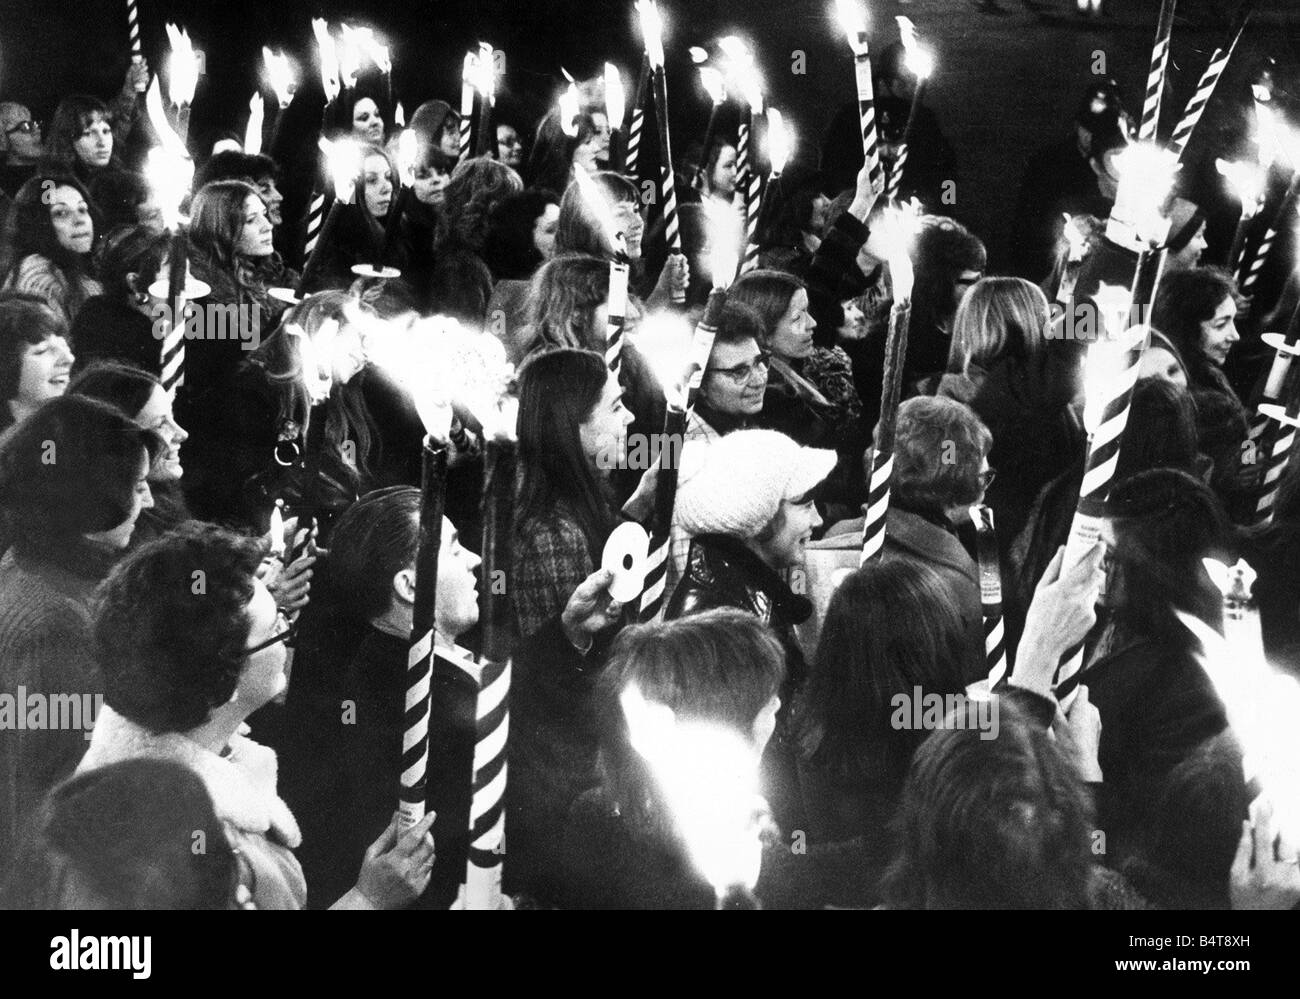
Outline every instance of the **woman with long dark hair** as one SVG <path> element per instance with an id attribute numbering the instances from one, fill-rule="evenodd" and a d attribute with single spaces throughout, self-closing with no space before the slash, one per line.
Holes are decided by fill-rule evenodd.
<path id="1" fill-rule="evenodd" d="M 140 177 L 123 167 L 116 145 L 124 140 L 129 128 L 119 137 L 115 132 L 113 112 L 98 98 L 82 95 L 63 98 L 56 110 L 46 136 L 45 156 L 38 171 L 71 174 L 84 184 L 96 208 L 103 216 L 106 228 L 142 221 L 138 207 L 145 198 Z M 134 93 L 130 104 L 134 107 Z"/>
<path id="2" fill-rule="evenodd" d="M 536 355 L 519 372 L 518 475 L 510 592 L 520 635 L 511 694 L 510 780 L 507 810 L 511 846 L 506 874 L 515 887 L 547 895 L 554 885 L 551 861 L 565 814 L 573 799 L 595 785 L 596 743 L 591 698 L 593 680 L 608 644 L 608 628 L 622 611 L 604 592 L 610 577 L 596 572 L 605 542 L 617 520 L 605 464 L 622 453 L 631 416 L 622 404 L 622 392 L 598 353 L 559 348 Z M 564 618 L 577 593 L 603 614 L 597 636 L 576 633 Z"/>
<path id="3" fill-rule="evenodd" d="M 402 268 L 404 264 L 402 254 L 394 252 L 386 262 L 381 260 L 385 245 L 385 227 L 400 184 L 396 167 L 388 153 L 379 145 L 371 143 L 361 147 L 359 172 L 355 182 L 355 197 L 353 203 L 342 206 L 332 240 L 321 248 L 321 259 L 314 277 L 309 282 L 309 291 L 316 291 L 348 288 L 356 279 L 351 269 L 356 265 L 378 266 L 382 263 Z"/>
<path id="4" fill-rule="evenodd" d="M 86 300 L 103 290 L 93 276 L 92 258 L 97 224 L 93 207 L 85 187 L 72 175 L 39 173 L 23 185 L 14 200 L 0 237 L 0 288 L 42 296 L 70 325 Z"/>
<path id="5" fill-rule="evenodd" d="M 569 125 L 573 135 L 566 131 L 558 110 L 552 110 L 539 123 L 524 173 L 529 186 L 561 191 L 566 189 L 571 179 L 571 171 L 576 167 L 593 175 L 599 168 L 598 163 L 608 157 L 610 135 L 607 122 L 602 126 L 605 117 L 589 111 L 581 111 Z"/>
<path id="6" fill-rule="evenodd" d="M 34 413 L 42 403 L 62 395 L 66 391 L 74 358 L 67 341 L 67 327 L 61 316 L 41 297 L 17 292 L 2 292 L 0 296 L 0 432 Z"/>

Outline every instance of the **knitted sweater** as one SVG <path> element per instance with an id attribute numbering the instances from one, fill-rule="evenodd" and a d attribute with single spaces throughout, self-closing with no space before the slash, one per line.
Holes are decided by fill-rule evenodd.
<path id="1" fill-rule="evenodd" d="M 49 258 L 39 254 L 28 254 L 6 280 L 3 289 L 34 294 L 44 298 L 48 303 L 70 326 L 81 307 L 89 297 L 103 293 L 98 282 L 88 277 L 71 278 Z"/>
<path id="2" fill-rule="evenodd" d="M 80 543 L 33 558 L 10 551 L 0 561 L 0 870 L 14 853 L 23 823 L 49 788 L 69 774 L 84 750 L 92 719 L 103 693 L 103 682 L 92 660 L 89 605 L 94 588 L 107 573 L 113 556 L 104 549 Z"/>

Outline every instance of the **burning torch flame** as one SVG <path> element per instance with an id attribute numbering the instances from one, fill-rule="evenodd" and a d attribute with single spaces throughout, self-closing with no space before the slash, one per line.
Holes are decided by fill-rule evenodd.
<path id="1" fill-rule="evenodd" d="M 703 202 L 708 221 L 709 265 L 713 287 L 726 289 L 734 279 L 739 259 L 742 235 L 742 223 L 740 214 L 730 203 L 708 197 Z"/>
<path id="2" fill-rule="evenodd" d="M 637 0 L 636 5 L 645 46 L 645 52 L 653 70 L 663 67 L 665 59 L 663 44 L 663 22 L 654 0 Z"/>
<path id="3" fill-rule="evenodd" d="M 406 124 L 406 118 L 403 104 L 399 101 L 395 106 L 394 115 L 394 125 L 399 128 L 404 128 Z"/>
<path id="4" fill-rule="evenodd" d="M 260 92 L 255 92 L 249 101 L 250 114 L 246 128 L 243 146 L 245 154 L 254 155 L 260 153 L 262 140 L 262 132 L 265 118 L 264 101 Z"/>
<path id="5" fill-rule="evenodd" d="M 625 233 L 620 230 L 610 200 L 587 172 L 576 164 L 572 173 L 586 208 L 593 216 L 616 254 L 626 255 Z"/>
<path id="6" fill-rule="evenodd" d="M 867 21 L 865 9 L 857 0 L 836 0 L 836 17 L 856 55 L 867 50 Z"/>
<path id="7" fill-rule="evenodd" d="M 194 171 L 194 164 L 188 156 L 180 155 L 166 144 L 150 149 L 147 158 L 144 173 L 160 209 L 166 228 L 175 231 L 181 219 L 180 207 L 190 187 Z"/>
<path id="8" fill-rule="evenodd" d="M 664 390 L 668 401 L 684 409 L 685 400 L 683 384 L 692 337 L 692 331 L 684 316 L 672 311 L 657 311 L 644 316 L 636 332 L 629 337 Z"/>
<path id="9" fill-rule="evenodd" d="M 766 112 L 768 127 L 767 133 L 769 158 L 771 165 L 771 174 L 774 179 L 783 171 L 793 150 L 794 136 L 785 124 L 781 113 L 777 108 L 769 107 Z"/>
<path id="10" fill-rule="evenodd" d="M 752 110 L 761 113 L 763 109 L 763 82 L 752 51 L 745 41 L 738 36 L 732 35 L 719 39 L 719 47 L 725 57 L 726 74 L 731 87 Z"/>
<path id="11" fill-rule="evenodd" d="M 1139 239 L 1154 244 L 1164 241 L 1169 229 L 1169 220 L 1161 213 L 1161 209 L 1173 185 L 1175 175 L 1179 169 L 1178 156 L 1174 152 L 1151 143 L 1138 143 L 1127 147 L 1117 155 L 1115 163 L 1120 175 L 1115 205 L 1111 215 L 1112 220 L 1131 227 Z"/>
<path id="12" fill-rule="evenodd" d="M 400 133 L 397 143 L 397 165 L 404 185 L 412 187 L 414 180 L 414 169 L 418 154 L 419 144 L 418 137 L 413 130 L 405 129 Z"/>
<path id="13" fill-rule="evenodd" d="M 1068 246 L 1068 261 L 1074 264 L 1083 260 L 1088 248 L 1088 236 L 1080 227 L 1075 218 L 1067 213 L 1061 213 L 1064 220 L 1063 234 Z"/>
<path id="14" fill-rule="evenodd" d="M 483 100 L 490 105 L 494 100 L 496 84 L 494 50 L 492 44 L 487 42 L 480 42 L 475 77 L 475 86 Z"/>
<path id="15" fill-rule="evenodd" d="M 920 44 L 913 22 L 907 17 L 899 15 L 896 19 L 900 30 L 900 37 L 905 50 L 906 67 L 921 81 L 926 80 L 933 72 L 935 60 L 932 51 Z"/>
<path id="16" fill-rule="evenodd" d="M 672 814 L 673 823 L 693 864 L 721 899 L 729 889 L 739 886 L 751 891 L 759 878 L 762 856 L 759 819 L 767 807 L 758 790 L 758 755 L 745 736 L 725 726 L 678 719 L 671 708 L 647 700 L 633 684 L 619 696 L 632 746 L 648 764 Z"/>
<path id="17" fill-rule="evenodd" d="M 691 59 L 694 64 L 698 65 L 702 64 L 708 60 L 708 52 L 704 48 L 697 46 L 691 46 L 688 51 Z"/>
<path id="18" fill-rule="evenodd" d="M 316 40 L 320 74 L 322 85 L 327 102 L 331 102 L 337 98 L 341 90 L 339 78 L 339 61 L 338 48 L 333 35 L 329 32 L 327 22 L 323 19 L 317 18 L 312 20 L 312 28 Z"/>
<path id="19" fill-rule="evenodd" d="M 189 155 L 185 144 L 173 128 L 166 115 L 157 77 L 155 75 L 146 92 L 146 113 L 167 154 L 176 161 L 189 160 Z M 185 184 L 188 188 L 188 179 Z"/>
<path id="20" fill-rule="evenodd" d="M 288 57 L 281 53 L 264 46 L 262 50 L 265 79 L 275 94 L 282 110 L 288 107 L 292 100 L 298 85 L 296 73 Z"/>
<path id="21" fill-rule="evenodd" d="M 896 305 L 910 300 L 914 281 L 914 273 L 910 252 L 920 228 L 921 211 L 919 201 L 913 200 L 886 210 L 882 220 L 882 235 L 881 242 L 889 267 L 894 301 Z"/>
<path id="22" fill-rule="evenodd" d="M 1289 127 L 1283 115 L 1273 105 L 1256 102 L 1256 137 L 1259 153 L 1259 162 L 1281 165 L 1285 162 L 1293 168 L 1297 166 L 1300 152 L 1295 131 Z"/>
<path id="23" fill-rule="evenodd" d="M 366 26 L 352 29 L 354 44 L 365 54 L 382 74 L 391 74 L 392 66 L 389 47 L 381 43 L 371 27 Z M 348 30 L 345 24 L 344 31 Z"/>
<path id="24" fill-rule="evenodd" d="M 568 72 L 562 68 L 562 72 L 569 82 L 567 89 L 561 95 L 559 101 L 560 125 L 565 135 L 571 138 L 578 136 L 579 128 L 577 120 L 581 112 L 581 101 L 575 80 Z"/>
<path id="25" fill-rule="evenodd" d="M 604 71 L 606 106 L 606 114 L 611 130 L 618 130 L 623 124 L 625 109 L 625 91 L 623 81 L 617 66 L 606 61 Z"/>
<path id="26" fill-rule="evenodd" d="M 708 66 L 699 66 L 699 75 L 701 83 L 712 102 L 716 106 L 721 105 L 726 99 L 726 87 L 724 75 L 718 69 Z"/>
<path id="27" fill-rule="evenodd" d="M 337 41 L 337 54 L 342 80 L 346 87 L 355 87 L 361 68 L 365 44 L 361 37 L 361 31 L 345 23 L 340 25 L 340 35 Z"/>
<path id="28" fill-rule="evenodd" d="M 476 82 L 478 57 L 474 51 L 466 52 L 463 63 L 462 78 L 461 105 L 460 109 L 462 118 L 466 118 L 473 113 L 473 93 Z"/>
<path id="29" fill-rule="evenodd" d="M 177 107 L 190 104 L 194 96 L 201 64 L 200 57 L 194 50 L 188 33 L 183 29 L 178 29 L 175 24 L 167 23 L 166 30 L 171 51 L 168 60 L 168 94 L 170 102 Z"/>
<path id="30" fill-rule="evenodd" d="M 355 198 L 357 179 L 361 169 L 361 147 L 354 141 L 346 138 L 333 141 L 321 137 L 319 141 L 319 147 L 326 158 L 327 169 L 332 179 L 336 198 L 343 203 L 352 204 Z"/>
<path id="31" fill-rule="evenodd" d="M 1227 180 L 1228 184 L 1241 203 L 1243 217 L 1253 217 L 1262 206 L 1267 180 L 1267 172 L 1256 164 L 1244 161 L 1240 162 L 1231 162 L 1220 158 L 1215 161 L 1219 173 Z"/>

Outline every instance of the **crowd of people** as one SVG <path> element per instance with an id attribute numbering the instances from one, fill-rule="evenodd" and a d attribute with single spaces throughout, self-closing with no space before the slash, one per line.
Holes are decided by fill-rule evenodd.
<path id="1" fill-rule="evenodd" d="M 481 652 L 480 601 L 504 591 L 512 637 L 503 887 L 516 906 L 566 908 L 714 907 L 726 885 L 713 884 L 627 705 L 627 692 L 727 734 L 760 777 L 764 806 L 751 817 L 756 866 L 743 894 L 765 908 L 1287 908 L 1300 901 L 1296 846 L 1245 777 L 1242 746 L 1184 615 L 1223 631 L 1223 601 L 1201 561 L 1246 559 L 1254 567 L 1265 654 L 1281 670 L 1300 664 L 1300 476 L 1287 464 L 1271 520 L 1256 518 L 1265 465 L 1249 429 L 1270 356 L 1259 335 L 1293 325 L 1294 281 L 1267 302 L 1244 300 L 1232 274 L 1206 260 L 1205 214 L 1181 192 L 1169 200 L 1166 261 L 1098 540 L 1080 561 L 1064 557 L 1086 469 L 1084 342 L 1056 335 L 1053 301 L 1070 303 L 1068 211 L 1098 258 L 1132 121 L 1114 84 L 1089 85 L 1067 139 L 1027 160 L 1009 274 L 992 274 L 982 237 L 946 214 L 939 190 L 959 156 L 922 104 L 899 189 L 925 206 L 910 252 L 915 278 L 892 442 L 893 473 L 882 556 L 859 565 L 874 439 L 882 413 L 893 280 L 881 236 L 887 198 L 863 158 L 855 105 L 834 117 L 822 143 L 767 184 L 757 231 L 758 264 L 732 282 L 714 274 L 709 218 L 745 209 L 734 135 L 721 126 L 676 164 L 683 253 L 669 252 L 660 205 L 614 153 L 599 80 L 584 87 L 576 116 L 495 122 L 486 155 L 462 155 L 460 114 L 432 99 L 409 115 L 415 151 L 406 198 L 393 111 L 381 89 L 349 88 L 326 109 L 324 133 L 359 144 L 356 190 L 313 255 L 306 253 L 307 208 L 318 170 L 289 148 L 249 154 L 229 139 L 201 154 L 187 205 L 189 275 L 209 288 L 199 308 L 234 307 L 255 335 L 187 338 L 180 386 L 166 382 L 158 317 L 177 245 L 137 162 L 142 62 L 113 99 L 65 96 L 43 135 L 26 106 L 0 103 L 0 552 L 0 905 L 23 908 L 386 908 L 447 906 L 464 871 L 467 814 L 450 711 L 465 691 L 434 690 L 426 818 L 407 830 L 396 819 L 421 532 L 422 402 L 370 350 L 375 337 L 441 315 L 498 347 L 514 368 L 517 456 L 503 590 L 480 573 L 486 429 L 456 408 L 437 568 L 435 646 L 448 659 Z M 601 553 L 620 522 L 650 519 L 666 468 L 637 469 L 623 458 L 662 429 L 676 371 L 648 332 L 667 311 L 698 323 L 713 284 L 729 287 L 680 446 L 662 611 L 638 624 L 638 600 L 615 599 Z M 990 691 L 979 553 L 971 507 L 992 509 L 1010 670 Z M 876 59 L 886 165 L 893 166 L 916 80 L 893 45 Z M 606 362 L 612 260 L 631 268 L 621 363 Z M 1082 647 L 1082 683 L 1058 700 L 1057 667 Z M 948 707 L 923 725 L 910 705 L 934 697 Z M 356 274 L 371 264 L 398 268 L 400 278 Z M 80 724 L 53 723 L 75 701 Z"/>

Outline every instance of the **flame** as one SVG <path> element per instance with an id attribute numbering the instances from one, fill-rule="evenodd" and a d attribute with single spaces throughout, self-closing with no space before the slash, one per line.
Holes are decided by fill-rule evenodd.
<path id="1" fill-rule="evenodd" d="M 767 131 L 768 153 L 773 178 L 784 170 L 794 147 L 794 135 L 785 125 L 781 112 L 777 108 L 769 107 L 766 112 L 768 127 Z"/>
<path id="2" fill-rule="evenodd" d="M 487 42 L 480 42 L 475 77 L 475 86 L 483 100 L 490 104 L 494 99 L 496 84 L 494 50 L 492 44 Z"/>
<path id="3" fill-rule="evenodd" d="M 659 10 L 653 0 L 637 0 L 636 4 L 646 53 L 652 69 L 662 68 L 665 60 L 663 44 L 663 24 Z"/>
<path id="4" fill-rule="evenodd" d="M 914 271 L 910 255 L 916 236 L 920 229 L 921 209 L 918 201 L 913 199 L 908 202 L 885 210 L 882 220 L 880 246 L 889 266 L 894 301 L 896 305 L 910 300 L 914 281 Z"/>
<path id="5" fill-rule="evenodd" d="M 920 43 L 913 22 L 907 17 L 899 15 L 896 19 L 900 30 L 900 37 L 905 50 L 905 59 L 907 67 L 920 81 L 926 80 L 933 72 L 935 61 L 933 53 Z"/>
<path id="6" fill-rule="evenodd" d="M 174 231 L 181 220 L 180 207 L 190 187 L 194 171 L 193 161 L 187 155 L 179 155 L 165 144 L 150 149 L 145 163 L 144 174 L 158 204 L 166 227 Z"/>
<path id="7" fill-rule="evenodd" d="M 586 171 L 576 164 L 572 171 L 574 180 L 582 197 L 584 205 L 593 216 L 616 253 L 626 254 L 625 233 L 620 230 L 610 199 Z"/>
<path id="8" fill-rule="evenodd" d="M 725 79 L 721 71 L 713 67 L 707 66 L 699 66 L 699 73 L 700 81 L 706 92 L 715 106 L 721 105 L 726 99 L 726 86 Z"/>
<path id="9" fill-rule="evenodd" d="M 350 88 L 355 86 L 361 69 L 365 48 L 362 32 L 370 29 L 357 29 L 343 22 L 340 26 L 340 36 L 338 37 L 336 49 L 343 85 Z"/>
<path id="10" fill-rule="evenodd" d="M 320 75 L 323 89 L 327 102 L 331 102 L 337 98 L 341 90 L 339 78 L 339 58 L 337 42 L 329 31 L 327 21 L 316 17 L 312 22 L 312 29 L 316 40 Z"/>
<path id="11" fill-rule="evenodd" d="M 643 317 L 639 328 L 627 338 L 635 344 L 637 351 L 645 360 L 654 376 L 663 387 L 669 402 L 678 402 L 682 408 L 686 404 L 681 394 L 682 383 L 688 367 L 692 330 L 686 318 L 679 313 L 667 310 L 650 313 Z"/>
<path id="12" fill-rule="evenodd" d="M 318 144 L 320 149 L 326 158 L 327 171 L 331 176 L 336 198 L 343 203 L 351 204 L 355 200 L 358 174 L 359 176 L 362 162 L 360 145 L 352 139 L 344 138 L 334 141 L 321 137 Z"/>
<path id="13" fill-rule="evenodd" d="M 722 725 L 678 719 L 670 707 L 647 700 L 633 683 L 620 696 L 631 745 L 646 761 L 672 815 L 673 822 L 693 864 L 722 899 L 727 890 L 740 885 L 751 890 L 757 882 L 762 862 L 761 817 L 767 807 L 759 793 L 757 752 L 744 734 Z"/>
<path id="14" fill-rule="evenodd" d="M 399 101 L 396 105 L 394 111 L 394 125 L 399 128 L 404 128 L 406 124 L 406 117 L 403 104 Z"/>
<path id="15" fill-rule="evenodd" d="M 286 109 L 292 100 L 298 85 L 297 74 L 289 58 L 282 53 L 264 46 L 262 50 L 264 71 L 264 77 L 267 83 L 275 93 L 281 109 Z"/>
<path id="16" fill-rule="evenodd" d="M 1063 235 L 1068 245 L 1068 262 L 1080 262 L 1086 254 L 1088 246 L 1088 240 L 1087 233 L 1080 228 L 1074 217 L 1066 213 L 1061 213 L 1064 220 Z"/>
<path id="17" fill-rule="evenodd" d="M 836 0 L 836 17 L 839 24 L 846 36 L 855 53 L 866 52 L 867 18 L 865 8 L 856 0 Z"/>
<path id="18" fill-rule="evenodd" d="M 604 70 L 606 105 L 606 115 L 611 129 L 616 130 L 621 128 L 624 119 L 625 105 L 625 90 L 622 78 L 617 66 L 606 61 Z"/>
<path id="19" fill-rule="evenodd" d="M 246 128 L 243 149 L 246 154 L 255 155 L 261 152 L 262 132 L 265 118 L 264 101 L 260 92 L 255 92 L 252 96 L 249 103 L 250 113 Z"/>
<path id="20" fill-rule="evenodd" d="M 270 554 L 275 555 L 283 555 L 286 549 L 284 534 L 285 527 L 282 510 L 283 506 L 283 500 L 277 500 L 271 511 L 269 531 L 270 545 Z"/>
<path id="21" fill-rule="evenodd" d="M 469 117 L 473 112 L 473 96 L 477 72 L 478 55 L 471 51 L 466 53 L 463 62 L 462 77 L 461 105 L 460 110 L 462 119 Z"/>
<path id="22" fill-rule="evenodd" d="M 723 54 L 727 80 L 732 89 L 754 111 L 762 113 L 764 104 L 762 75 L 759 71 L 752 51 L 745 41 L 738 36 L 732 35 L 719 39 L 719 47 Z"/>
<path id="23" fill-rule="evenodd" d="M 1116 158 L 1116 165 L 1120 175 L 1116 200 L 1110 219 L 1132 228 L 1139 238 L 1150 243 L 1158 243 L 1166 237 L 1170 221 L 1161 214 L 1161 208 L 1171 191 L 1179 165 L 1177 153 L 1150 143 L 1136 143 L 1125 148 Z"/>
<path id="24" fill-rule="evenodd" d="M 1255 105 L 1256 117 L 1256 140 L 1259 152 L 1258 159 L 1261 164 L 1269 163 L 1281 166 L 1284 162 L 1294 169 L 1300 164 L 1300 142 L 1294 129 L 1289 126 L 1283 114 L 1272 105 L 1257 101 Z"/>
<path id="25" fill-rule="evenodd" d="M 356 41 L 360 47 L 379 71 L 386 75 L 392 73 L 392 65 L 389 47 L 381 42 L 370 27 L 363 27 L 354 29 Z"/>
<path id="26" fill-rule="evenodd" d="M 562 72 L 569 82 L 567 89 L 560 95 L 559 102 L 560 124 L 565 135 L 571 138 L 576 137 L 579 131 L 577 119 L 581 113 L 581 99 L 574 79 L 567 71 L 562 68 Z"/>
<path id="27" fill-rule="evenodd" d="M 412 187 L 414 179 L 414 169 L 419 149 L 419 142 L 418 137 L 412 129 L 405 129 L 400 134 L 397 141 L 397 165 L 402 179 L 402 183 Z"/>
<path id="28" fill-rule="evenodd" d="M 158 77 L 154 76 L 146 92 L 146 113 L 167 154 L 176 161 L 189 159 L 189 154 L 184 142 L 176 132 L 167 117 L 162 100 Z"/>
<path id="29" fill-rule="evenodd" d="M 731 203 L 712 198 L 705 198 L 703 204 L 707 218 L 708 244 L 708 264 L 714 288 L 728 288 L 734 279 L 739 261 L 743 231 L 741 215 Z"/>
<path id="30" fill-rule="evenodd" d="M 1250 162 L 1231 162 L 1220 158 L 1215 160 L 1218 171 L 1227 181 L 1233 192 L 1241 203 L 1244 217 L 1252 217 L 1261 207 L 1266 192 L 1267 178 L 1267 171 L 1258 165 Z"/>
<path id="31" fill-rule="evenodd" d="M 171 103 L 178 106 L 190 104 L 194 96 L 201 64 L 201 57 L 193 48 L 190 38 L 184 29 L 178 29 L 176 25 L 169 23 L 165 25 L 171 51 L 168 58 L 168 95 Z"/>

